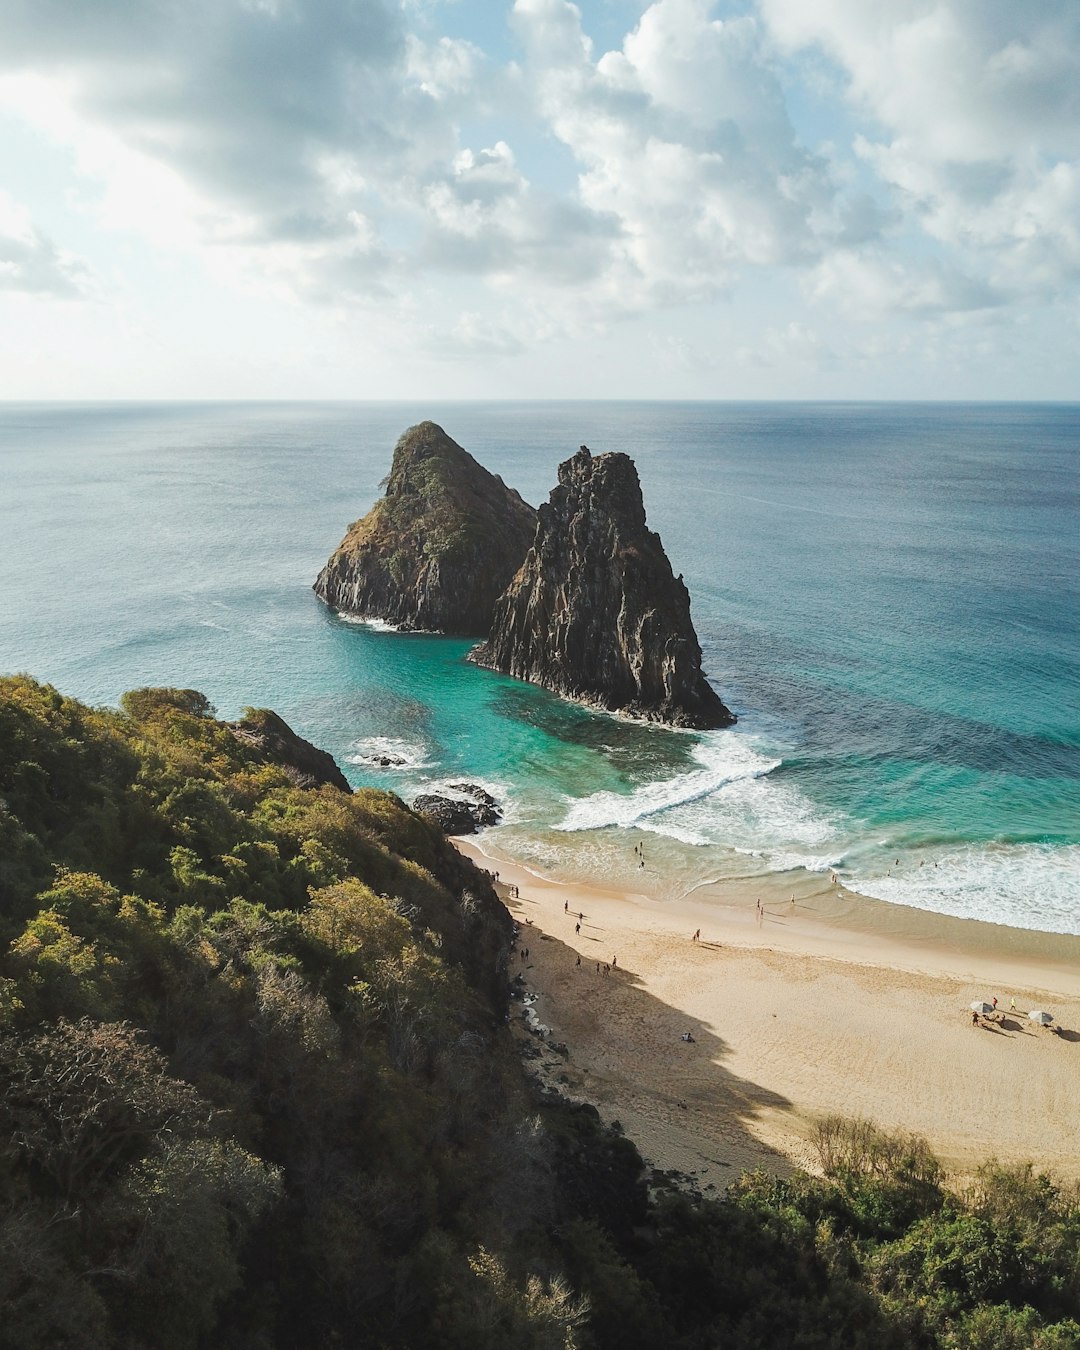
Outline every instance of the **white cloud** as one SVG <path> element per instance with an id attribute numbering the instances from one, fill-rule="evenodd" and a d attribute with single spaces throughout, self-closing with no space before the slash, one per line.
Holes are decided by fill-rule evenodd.
<path id="1" fill-rule="evenodd" d="M 1036 316 L 983 356 L 988 365 L 1038 342 L 1039 319 L 1080 283 L 1080 7 L 1075 0 L 749 0 L 655 0 L 636 7 L 562 0 L 503 0 L 505 12 L 468 17 L 469 40 L 442 31 L 464 14 L 432 0 L 203 0 L 139 5 L 127 0 L 8 0 L 0 6 L 0 112 L 38 130 L 49 164 L 71 174 L 67 184 L 9 184 L 37 215 L 61 196 L 84 235 L 73 240 L 123 293 L 153 299 L 154 268 L 164 294 L 182 273 L 227 305 L 352 334 L 407 363 L 411 342 L 435 370 L 454 352 L 526 362 L 541 342 L 563 353 L 562 377 L 584 379 L 581 353 L 594 353 L 603 379 L 610 349 L 710 389 L 731 353 L 742 349 L 740 379 L 756 371 L 821 371 L 845 360 L 915 361 L 908 335 L 1003 328 L 1018 316 Z M 6 199 L 9 222 L 0 233 L 0 287 L 42 295 L 77 295 L 91 283 L 88 270 Z M 621 12 L 633 26 L 598 45 Z M 506 29 L 482 39 L 484 20 Z M 517 40 L 515 60 L 494 53 Z M 1059 314 L 1055 331 L 1076 336 Z"/>
<path id="2" fill-rule="evenodd" d="M 513 19 L 527 49 L 526 74 L 532 81 L 541 113 L 580 166 L 578 185 L 582 203 L 619 225 L 607 275 L 599 278 L 609 305 L 630 310 L 709 297 L 726 288 L 743 267 L 800 262 L 820 252 L 811 214 L 829 203 L 833 190 L 824 164 L 800 146 L 786 112 L 782 90 L 764 60 L 757 25 L 753 18 L 714 19 L 707 0 L 656 0 L 620 47 L 595 59 L 577 7 L 563 0 L 516 0 Z"/>
<path id="3" fill-rule="evenodd" d="M 991 309 L 1003 303 L 1001 296 L 988 284 L 939 259 L 912 259 L 887 254 L 878 249 L 836 250 L 809 271 L 803 279 L 803 291 L 815 302 L 825 302 L 846 316 L 867 321 L 881 320 L 892 314 L 927 316 Z"/>
<path id="4" fill-rule="evenodd" d="M 419 342 L 424 351 L 442 360 L 469 361 L 478 356 L 491 357 L 515 356 L 525 350 L 522 341 L 506 328 L 475 312 L 466 312 L 449 328 L 440 328 L 429 325 L 421 327 Z"/>
<path id="5" fill-rule="evenodd" d="M 964 269 L 981 278 L 972 284 L 1024 301 L 1035 295 L 1051 296 L 1080 280 L 1080 11 L 1074 0 L 1044 0 L 1038 5 L 1017 4 L 1014 0 L 895 0 L 886 6 L 855 0 L 758 0 L 775 39 L 790 52 L 812 45 L 824 50 L 845 71 L 852 106 L 876 122 L 857 138 L 855 149 L 929 236 L 965 256 Z M 954 285 L 941 285 L 945 300 Z"/>
<path id="6" fill-rule="evenodd" d="M 467 95 L 474 89 L 483 61 L 483 52 L 472 43 L 441 36 L 435 43 L 425 43 L 416 34 L 408 34 L 407 39 L 406 75 L 418 84 L 422 91 L 438 101 L 445 101 L 456 96 Z"/>
<path id="7" fill-rule="evenodd" d="M 342 275 L 353 275 L 362 290 L 392 270 L 397 254 L 381 237 L 400 184 L 426 175 L 456 152 L 455 130 L 439 108 L 439 97 L 468 76 L 469 53 L 462 44 L 448 44 L 425 66 L 415 48 L 410 59 L 401 13 L 381 0 L 289 0 L 255 4 L 234 0 L 191 0 L 183 5 L 134 6 L 115 0 L 57 0 L 46 8 L 15 0 L 0 9 L 0 92 L 3 104 L 73 151 L 84 182 L 84 197 L 106 227 L 139 231 L 161 248 L 203 249 L 206 265 L 233 280 L 262 282 L 320 296 Z"/>
<path id="8" fill-rule="evenodd" d="M 53 241 L 33 224 L 29 212 L 6 192 L 0 188 L 0 291 L 15 291 L 64 299 L 80 298 L 88 292 L 92 279 L 92 274 L 86 264 L 72 254 L 58 248 Z"/>

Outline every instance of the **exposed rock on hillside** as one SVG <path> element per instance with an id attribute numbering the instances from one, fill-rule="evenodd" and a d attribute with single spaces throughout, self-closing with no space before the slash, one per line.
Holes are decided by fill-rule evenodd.
<path id="1" fill-rule="evenodd" d="M 351 794 L 351 788 L 332 756 L 295 733 L 280 716 L 268 709 L 248 709 L 241 721 L 226 724 L 236 737 L 257 750 L 268 760 L 282 768 L 296 787 L 309 788 L 329 785 Z"/>
<path id="2" fill-rule="evenodd" d="M 495 601 L 512 579 L 532 542 L 537 512 L 499 478 L 482 467 L 437 425 L 428 420 L 406 431 L 396 446 L 385 495 L 363 519 L 353 524 L 315 582 L 314 590 L 326 603 L 343 612 L 387 621 L 403 629 L 482 636 L 488 633 Z"/>
<path id="3" fill-rule="evenodd" d="M 497 603 L 490 636 L 471 656 L 478 663 L 595 705 L 678 726 L 702 728 L 729 726 L 735 719 L 702 675 L 700 646 L 690 618 L 688 592 L 681 579 L 674 576 L 658 535 L 648 530 L 636 467 L 625 453 L 592 456 L 585 446 L 559 468 L 559 483 L 540 510 L 534 543 L 513 581 Z"/>

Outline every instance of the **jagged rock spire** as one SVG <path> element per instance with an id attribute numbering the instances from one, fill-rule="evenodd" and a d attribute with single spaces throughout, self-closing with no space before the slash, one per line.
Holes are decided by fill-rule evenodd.
<path id="1" fill-rule="evenodd" d="M 622 452 L 593 456 L 585 445 L 559 468 L 559 483 L 540 510 L 534 542 L 512 582 L 496 604 L 489 639 L 472 654 L 476 662 L 581 701 L 678 726 L 703 728 L 728 726 L 736 720 L 707 681 L 701 669 L 701 650 L 690 616 L 689 596 L 681 577 L 675 578 L 658 535 L 648 529 L 639 479 L 633 461 Z"/>

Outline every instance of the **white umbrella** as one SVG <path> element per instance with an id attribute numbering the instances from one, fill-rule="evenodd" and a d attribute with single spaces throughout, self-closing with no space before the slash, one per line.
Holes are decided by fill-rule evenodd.
<path id="1" fill-rule="evenodd" d="M 991 1014 L 994 1010 L 993 1006 L 988 1002 L 975 1000 L 969 1005 L 972 1011 L 984 1016 Z"/>
<path id="2" fill-rule="evenodd" d="M 1028 1015 L 1029 1019 L 1036 1022 L 1041 1025 L 1046 1026 L 1051 1025 L 1054 1019 L 1053 1015 L 1045 1011 L 1037 1010 L 1031 1010 Z"/>

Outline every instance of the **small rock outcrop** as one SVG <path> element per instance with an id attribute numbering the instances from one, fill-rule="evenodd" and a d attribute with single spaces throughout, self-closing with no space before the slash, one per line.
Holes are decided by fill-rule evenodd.
<path id="1" fill-rule="evenodd" d="M 708 683 L 701 669 L 701 649 L 691 620 L 689 596 L 681 577 L 675 578 L 658 535 L 648 529 L 638 475 L 632 460 L 622 452 L 594 456 L 584 447 L 559 468 L 559 483 L 539 512 L 535 540 L 520 569 L 496 605 L 490 636 L 470 657 L 478 663 L 590 704 L 681 727 L 712 728 L 731 725 L 736 720 Z"/>
<path id="2" fill-rule="evenodd" d="M 332 756 L 295 733 L 282 718 L 269 709 L 247 709 L 239 722 L 225 724 L 238 739 L 255 748 L 262 757 L 282 768 L 292 783 L 297 787 L 310 788 L 329 785 L 351 795 L 351 788 Z"/>
<path id="3" fill-rule="evenodd" d="M 314 590 L 328 605 L 342 612 L 386 621 L 402 629 L 480 636 L 488 633 L 495 602 L 515 574 L 532 542 L 537 513 L 513 490 L 479 464 L 433 422 L 425 421 L 405 432 L 396 446 L 384 496 L 362 520 L 353 524 L 315 582 Z"/>
<path id="4" fill-rule="evenodd" d="M 498 824 L 503 815 L 496 799 L 479 786 L 470 784 L 451 784 L 449 789 L 464 794 L 460 798 L 434 794 L 419 795 L 412 803 L 412 809 L 439 827 L 445 834 L 454 836 L 472 834 L 483 828 Z"/>

